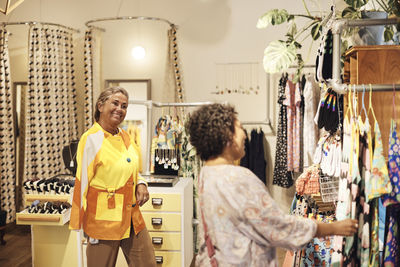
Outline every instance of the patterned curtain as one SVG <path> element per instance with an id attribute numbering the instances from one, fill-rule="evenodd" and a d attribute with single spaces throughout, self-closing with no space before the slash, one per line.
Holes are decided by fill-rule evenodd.
<path id="1" fill-rule="evenodd" d="M 94 28 L 90 28 L 85 32 L 84 55 L 85 81 L 85 97 L 84 112 L 85 116 L 84 127 L 84 131 L 88 130 L 92 125 L 94 121 L 94 99 L 97 99 L 96 93 L 99 94 L 101 90 L 101 83 L 100 85 L 101 77 L 101 32 Z"/>
<path id="2" fill-rule="evenodd" d="M 179 66 L 179 59 L 177 41 L 176 32 L 177 34 L 177 29 L 175 25 L 173 25 L 168 31 L 169 47 L 169 51 L 171 67 L 174 71 L 175 85 L 176 92 L 175 97 L 175 101 L 180 102 L 184 102 L 184 92 L 182 82 L 182 72 Z"/>
<path id="3" fill-rule="evenodd" d="M 68 173 L 62 159 L 62 148 L 78 138 L 76 96 L 73 57 L 73 41 L 71 32 L 62 30 L 36 26 L 29 29 L 29 78 L 24 109 L 25 113 L 24 146 L 24 163 L 25 163 L 23 180 L 35 178 L 48 178 L 61 173 Z"/>
<path id="4" fill-rule="evenodd" d="M 8 34 L 5 28 L 1 26 L 0 31 L 0 164 L 0 209 L 7 211 L 7 223 L 15 221 L 16 207 L 15 199 L 16 197 L 16 173 L 15 150 L 15 138 L 14 119 L 12 107 L 12 103 L 13 93 L 11 89 L 8 43 Z"/>

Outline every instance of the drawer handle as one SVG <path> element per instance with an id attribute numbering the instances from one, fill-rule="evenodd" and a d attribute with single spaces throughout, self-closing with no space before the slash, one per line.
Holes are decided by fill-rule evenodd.
<path id="1" fill-rule="evenodd" d="M 161 237 L 152 237 L 152 243 L 158 245 L 164 244 L 163 243 L 163 238 Z"/>
<path id="2" fill-rule="evenodd" d="M 163 262 L 163 256 L 155 256 L 156 262 L 158 264 L 162 264 Z"/>
<path id="3" fill-rule="evenodd" d="M 162 225 L 162 218 L 151 218 L 152 222 L 152 225 Z"/>
<path id="4" fill-rule="evenodd" d="M 163 199 L 161 198 L 152 198 L 152 205 L 159 206 L 161 206 L 163 202 Z"/>

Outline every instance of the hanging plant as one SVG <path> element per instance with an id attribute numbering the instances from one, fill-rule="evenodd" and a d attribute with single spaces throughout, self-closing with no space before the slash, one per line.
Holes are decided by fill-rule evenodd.
<path id="1" fill-rule="evenodd" d="M 266 28 L 270 25 L 277 25 L 285 23 L 288 23 L 288 29 L 285 36 L 286 40 L 273 41 L 268 45 L 264 51 L 264 57 L 263 62 L 264 68 L 267 73 L 275 73 L 284 71 L 289 68 L 290 65 L 296 65 L 298 66 L 294 80 L 298 80 L 302 69 L 304 65 L 304 62 L 302 56 L 299 52 L 299 50 L 302 46 L 298 40 L 303 41 L 310 36 L 314 40 L 319 39 L 321 30 L 321 17 L 312 16 L 305 4 L 307 14 L 291 14 L 285 9 L 273 9 L 262 15 L 258 20 L 256 27 L 260 29 Z M 306 18 L 311 21 L 304 26 L 299 31 L 295 19 L 298 17 Z M 311 34 L 307 32 L 311 30 Z"/>

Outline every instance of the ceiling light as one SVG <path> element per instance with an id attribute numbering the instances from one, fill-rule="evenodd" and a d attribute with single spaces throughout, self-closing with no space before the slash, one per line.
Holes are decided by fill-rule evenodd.
<path id="1" fill-rule="evenodd" d="M 143 59 L 145 57 L 146 53 L 145 49 L 141 46 L 137 46 L 133 48 L 131 52 L 132 56 L 136 59 Z"/>

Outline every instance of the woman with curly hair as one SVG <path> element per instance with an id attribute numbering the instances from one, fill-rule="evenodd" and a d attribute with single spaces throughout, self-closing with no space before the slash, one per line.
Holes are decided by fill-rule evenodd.
<path id="1" fill-rule="evenodd" d="M 205 163 L 201 170 L 199 179 L 200 223 L 199 231 L 200 247 L 195 266 L 277 266 L 276 255 L 276 246 L 292 250 L 299 250 L 313 238 L 331 235 L 353 235 L 357 229 L 357 221 L 349 219 L 328 224 L 283 213 L 269 194 L 264 184 L 249 170 L 240 166 L 235 166 L 234 161 L 238 160 L 245 155 L 244 147 L 245 133 L 237 117 L 237 113 L 232 106 L 219 104 L 203 105 L 192 114 L 186 126 L 190 135 L 190 142 L 196 149 L 200 157 Z"/>

